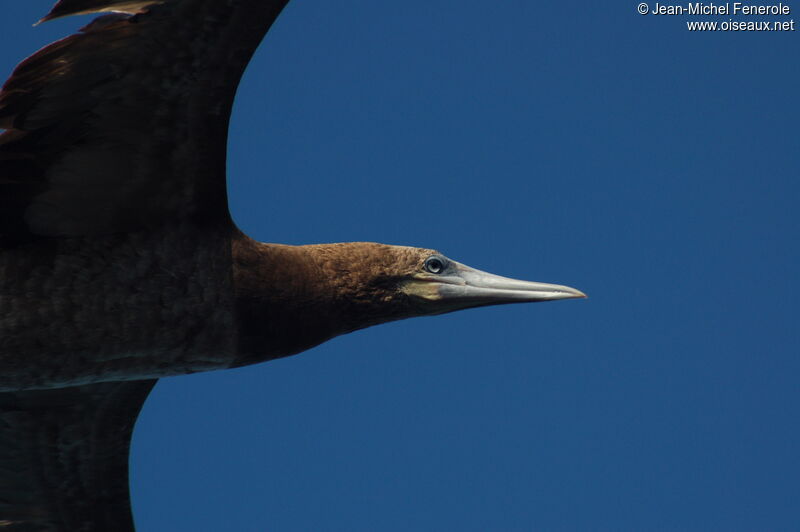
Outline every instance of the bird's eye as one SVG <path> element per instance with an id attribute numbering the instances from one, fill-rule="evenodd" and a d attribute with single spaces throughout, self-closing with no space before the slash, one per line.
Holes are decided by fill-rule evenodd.
<path id="1" fill-rule="evenodd" d="M 445 261 L 442 257 L 436 256 L 432 256 L 427 258 L 424 264 L 424 269 L 430 273 L 437 274 L 441 273 L 445 268 Z"/>

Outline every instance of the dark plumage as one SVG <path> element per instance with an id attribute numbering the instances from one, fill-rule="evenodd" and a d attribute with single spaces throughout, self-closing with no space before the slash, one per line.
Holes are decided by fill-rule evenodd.
<path id="1" fill-rule="evenodd" d="M 127 491 L 127 452 L 134 419 L 154 383 L 159 377 L 252 364 L 297 353 L 341 334 L 389 321 L 485 305 L 582 297 L 583 293 L 569 287 L 510 280 L 466 267 L 428 249 L 361 243 L 291 246 L 259 243 L 242 234 L 230 221 L 225 194 L 225 149 L 228 120 L 236 86 L 248 60 L 286 0 L 61 0 L 44 20 L 79 13 L 115 11 L 22 62 L 0 92 L 0 159 L 0 338 L 0 530 L 132 530 Z"/>

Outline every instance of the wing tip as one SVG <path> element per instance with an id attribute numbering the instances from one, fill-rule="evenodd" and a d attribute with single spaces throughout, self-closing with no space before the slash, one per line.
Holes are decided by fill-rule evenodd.
<path id="1" fill-rule="evenodd" d="M 148 7 L 155 4 L 163 4 L 169 0 L 59 0 L 47 14 L 33 25 L 34 27 L 52 20 L 69 16 L 105 12 L 120 12 L 130 14 L 136 14 Z"/>

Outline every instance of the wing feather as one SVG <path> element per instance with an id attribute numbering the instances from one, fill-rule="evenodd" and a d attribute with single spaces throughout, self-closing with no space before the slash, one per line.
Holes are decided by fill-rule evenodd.
<path id="1" fill-rule="evenodd" d="M 62 0 L 45 19 L 85 12 L 128 11 L 101 16 L 78 33 L 49 45 L 20 64 L 0 92 L 0 127 L 8 130 L 0 135 L 0 234 L 7 242 L 34 237 L 86 236 L 156 228 L 168 223 L 226 223 L 229 219 L 226 197 L 225 162 L 228 121 L 235 91 L 248 60 L 288 0 L 188 0 L 136 1 Z"/>
<path id="2" fill-rule="evenodd" d="M 54 19 L 67 16 L 85 14 L 113 11 L 134 14 L 153 4 L 163 3 L 166 0 L 60 0 L 40 22 L 45 22 Z"/>
<path id="3" fill-rule="evenodd" d="M 141 407 L 156 381 L 109 382 L 59 389 L 0 393 L 0 530 L 11 532 L 44 531 L 133 531 L 128 484 L 128 455 L 132 430 Z"/>

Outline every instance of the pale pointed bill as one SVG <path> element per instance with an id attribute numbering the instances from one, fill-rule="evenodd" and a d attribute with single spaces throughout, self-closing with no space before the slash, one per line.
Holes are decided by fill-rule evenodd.
<path id="1" fill-rule="evenodd" d="M 513 279 L 500 276 L 478 270 L 452 260 L 455 270 L 452 274 L 440 276 L 436 279 L 439 295 L 443 301 L 449 301 L 481 305 L 521 302 L 537 302 L 588 297 L 582 291 L 567 286 L 547 283 L 533 282 Z"/>

